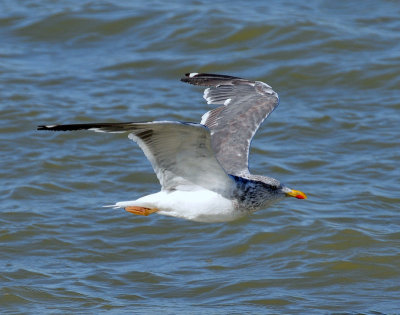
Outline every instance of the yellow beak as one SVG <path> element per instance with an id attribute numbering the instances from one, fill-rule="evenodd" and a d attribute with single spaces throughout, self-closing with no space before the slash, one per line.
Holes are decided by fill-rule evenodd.
<path id="1" fill-rule="evenodd" d="M 286 193 L 287 196 L 296 197 L 294 198 L 301 199 L 307 199 L 306 193 L 305 195 L 303 192 L 296 190 L 291 190 L 290 192 Z"/>

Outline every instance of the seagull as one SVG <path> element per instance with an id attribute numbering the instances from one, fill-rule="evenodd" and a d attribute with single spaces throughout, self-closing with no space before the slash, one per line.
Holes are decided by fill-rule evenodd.
<path id="1" fill-rule="evenodd" d="M 271 177 L 251 174 L 249 170 L 248 159 L 251 140 L 261 124 L 279 104 L 278 94 L 266 83 L 225 75 L 201 73 L 188 73 L 180 80 L 187 83 L 206 87 L 203 97 L 208 104 L 219 105 L 203 115 L 200 123 L 167 121 L 46 125 L 38 126 L 38 130 L 64 131 L 87 130 L 111 133 L 128 133 L 128 138 L 137 143 L 151 164 L 161 185 L 160 192 L 147 195 L 136 200 L 118 202 L 110 207 L 122 208 L 131 213 L 145 216 L 154 213 L 176 217 L 199 222 L 225 222 L 234 220 L 268 207 L 286 197 L 307 198 L 303 192 L 289 188 L 276 179 Z"/>

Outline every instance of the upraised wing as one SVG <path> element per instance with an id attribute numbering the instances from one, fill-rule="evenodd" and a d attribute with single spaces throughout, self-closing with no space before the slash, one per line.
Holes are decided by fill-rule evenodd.
<path id="1" fill-rule="evenodd" d="M 158 122 L 134 123 L 135 122 L 121 123 L 104 123 L 82 124 L 38 126 L 38 130 L 70 131 L 71 130 L 91 130 L 101 132 L 107 132 L 116 133 L 129 132 L 128 137 L 137 143 L 143 151 L 147 158 L 151 163 L 163 189 L 171 190 L 176 189 L 183 190 L 188 189 L 193 190 L 194 186 L 198 186 L 221 193 L 228 192 L 233 185 L 233 181 L 225 172 L 217 160 L 211 147 L 210 133 L 208 129 L 201 124 L 166 121 L 160 121 Z"/>
<path id="2" fill-rule="evenodd" d="M 277 93 L 273 91 L 269 85 L 260 81 L 252 81 L 236 77 L 223 75 L 199 73 L 189 73 L 180 80 L 194 85 L 209 86 L 204 92 L 203 98 L 210 104 L 223 105 L 203 114 L 201 123 L 209 128 L 211 133 L 211 144 L 218 160 L 227 173 L 239 176 L 249 174 L 248 165 L 248 157 L 251 141 L 258 128 L 264 120 L 279 105 L 279 98 Z"/>

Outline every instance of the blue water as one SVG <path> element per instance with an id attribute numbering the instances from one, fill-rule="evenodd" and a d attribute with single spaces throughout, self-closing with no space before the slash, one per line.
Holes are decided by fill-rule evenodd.
<path id="1" fill-rule="evenodd" d="M 192 1 L 167 3 L 159 1 L 138 2 L 126 1 L 5 1 L 0 2 L 0 138 L 3 156 L 0 167 L 0 306 L 3 313 L 35 313 L 188 314 L 330 314 L 397 314 L 400 309 L 400 216 L 399 128 L 400 108 L 400 7 L 396 1 L 318 1 L 220 2 Z M 178 80 L 185 72 L 206 72 L 228 74 L 268 82 L 280 95 L 280 105 L 262 126 L 253 141 L 250 162 L 252 173 L 272 176 L 308 194 L 309 200 L 286 200 L 246 218 L 229 223 L 203 224 L 157 215 L 142 217 L 102 207 L 117 201 L 133 199 L 159 190 L 159 185 L 150 165 L 138 147 L 123 135 L 86 133 L 50 133 L 35 131 L 38 124 L 164 120 L 199 121 L 202 114 L 211 108 L 202 98 L 202 88 L 185 85 Z"/>

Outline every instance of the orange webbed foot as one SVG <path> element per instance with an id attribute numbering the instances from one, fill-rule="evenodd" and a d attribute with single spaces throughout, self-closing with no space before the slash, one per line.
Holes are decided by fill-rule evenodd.
<path id="1" fill-rule="evenodd" d="M 134 214 L 139 215 L 148 216 L 148 215 L 158 211 L 158 209 L 156 208 L 151 208 L 136 206 L 129 206 L 125 208 L 126 211 Z"/>

